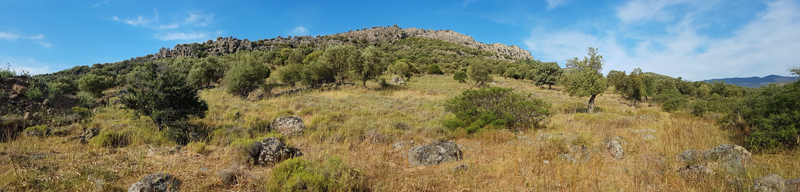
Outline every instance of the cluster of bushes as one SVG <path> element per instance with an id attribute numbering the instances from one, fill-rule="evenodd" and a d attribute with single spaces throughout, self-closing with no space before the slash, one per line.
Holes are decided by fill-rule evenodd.
<path id="1" fill-rule="evenodd" d="M 535 85 L 539 86 L 542 85 L 546 85 L 550 88 L 557 83 L 563 73 L 563 69 L 555 62 L 544 62 L 537 60 L 523 59 L 514 63 L 510 63 L 506 66 L 499 66 L 504 69 L 501 76 L 516 79 L 527 79 L 533 81 Z"/>
<path id="2" fill-rule="evenodd" d="M 724 104 L 730 111 L 727 116 L 720 118 L 720 122 L 724 125 L 732 125 L 733 128 L 738 128 L 747 135 L 745 138 L 744 143 L 749 149 L 771 151 L 789 149 L 796 149 L 800 144 L 800 101 L 800 82 L 795 82 L 784 86 L 772 85 L 762 87 L 757 93 L 749 94 L 738 103 Z"/>
<path id="3" fill-rule="evenodd" d="M 492 87 L 494 88 L 484 88 L 476 90 L 469 90 L 456 97 L 449 100 L 445 103 L 445 110 L 453 113 L 456 117 L 443 120 L 443 125 L 451 130 L 464 129 L 468 132 L 475 132 L 486 127 L 503 128 L 524 129 L 538 126 L 539 122 L 545 120 L 550 114 L 550 104 L 539 99 L 513 92 L 513 89 Z"/>

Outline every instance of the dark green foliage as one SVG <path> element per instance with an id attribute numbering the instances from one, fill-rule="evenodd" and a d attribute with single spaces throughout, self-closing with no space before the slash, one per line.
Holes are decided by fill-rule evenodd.
<path id="1" fill-rule="evenodd" d="M 491 126 L 497 128 L 506 128 L 521 129 L 535 127 L 550 114 L 549 110 L 550 104 L 539 99 L 514 93 L 512 88 L 498 88 L 484 88 L 477 90 L 469 90 L 454 98 L 449 100 L 445 104 L 445 109 L 450 112 L 456 115 L 455 119 L 448 119 L 443 121 L 444 126 L 452 130 L 460 128 L 464 128 L 469 132 L 474 132 L 487 126 Z"/>
<path id="2" fill-rule="evenodd" d="M 796 82 L 783 86 L 771 85 L 763 87 L 761 92 L 746 98 L 742 104 L 735 111 L 740 114 L 747 124 L 752 127 L 752 131 L 749 136 L 745 138 L 745 145 L 757 150 L 794 149 L 800 144 L 800 116 L 800 82 Z"/>
<path id="3" fill-rule="evenodd" d="M 561 77 L 563 70 L 556 62 L 542 62 L 538 65 L 535 65 L 533 71 L 535 72 L 530 79 L 534 81 L 534 84 L 538 86 L 543 85 L 548 85 L 548 89 L 552 89 L 552 85 L 555 85 Z"/>
<path id="4" fill-rule="evenodd" d="M 100 147 L 111 147 L 113 148 L 124 147 L 128 145 L 130 141 L 129 133 L 113 131 L 104 131 L 99 134 L 91 139 L 90 144 Z"/>
<path id="5" fill-rule="evenodd" d="M 443 74 L 442 70 L 440 69 L 439 65 L 435 64 L 431 64 L 433 65 L 429 65 L 428 70 L 427 69 L 428 74 Z"/>
<path id="6" fill-rule="evenodd" d="M 362 51 L 356 51 L 352 57 L 348 61 L 352 77 L 356 80 L 362 81 L 362 86 L 366 87 L 366 81 L 371 80 L 377 80 L 376 78 L 383 73 L 386 69 L 386 63 L 384 60 L 384 53 L 377 48 L 373 46 L 369 46 Z"/>
<path id="7" fill-rule="evenodd" d="M 717 113 L 726 114 L 732 112 L 739 102 L 741 98 L 724 98 L 716 94 L 714 94 L 704 100 L 700 100 L 696 101 L 691 104 L 691 113 L 696 116 L 702 116 L 708 113 Z"/>
<path id="8" fill-rule="evenodd" d="M 458 71 L 454 73 L 453 79 L 459 81 L 459 83 L 466 83 L 466 80 L 467 76 L 466 72 L 462 71 Z"/>
<path id="9" fill-rule="evenodd" d="M 303 65 L 301 64 L 290 64 L 285 67 L 278 70 L 277 74 L 282 83 L 285 83 L 290 85 L 290 86 L 294 87 L 296 83 L 302 81 L 303 78 L 302 73 L 304 69 Z"/>
<path id="10" fill-rule="evenodd" d="M 672 112 L 680 110 L 685 108 L 688 103 L 688 100 L 684 98 L 682 96 L 680 97 L 676 97 L 667 99 L 662 105 L 662 110 L 668 112 Z"/>
<path id="11" fill-rule="evenodd" d="M 413 74 L 411 70 L 410 61 L 407 59 L 402 59 L 395 61 L 393 64 L 388 66 L 388 71 L 401 77 L 405 77 L 406 79 L 407 80 L 411 80 L 410 79 Z"/>
<path id="12" fill-rule="evenodd" d="M 226 72 L 223 82 L 227 88 L 227 92 L 242 97 L 247 97 L 248 94 L 257 88 L 261 86 L 270 75 L 270 70 L 264 65 L 253 60 L 245 60 L 247 61 L 242 61 L 235 64 Z"/>
<path id="13" fill-rule="evenodd" d="M 205 101 L 201 100 L 197 94 L 198 88 L 194 86 L 187 84 L 185 78 L 176 72 L 163 70 L 159 70 L 155 64 L 150 63 L 141 67 L 136 81 L 129 82 L 128 95 L 121 98 L 121 102 L 127 108 L 135 111 L 136 117 L 141 116 L 147 116 L 151 118 L 155 124 L 160 127 L 185 120 L 192 116 L 203 118 L 208 109 L 208 105 Z"/>
<path id="14" fill-rule="evenodd" d="M 85 75 L 79 79 L 78 79 L 77 83 L 80 90 L 85 91 L 90 93 L 97 98 L 102 97 L 102 91 L 111 87 L 115 86 L 115 82 L 113 77 L 93 74 L 90 73 Z"/>
<path id="15" fill-rule="evenodd" d="M 580 60 L 576 57 L 567 61 L 566 67 L 574 69 L 565 74 L 562 80 L 565 90 L 570 96 L 576 96 L 581 97 L 590 96 L 589 102 L 587 107 L 590 113 L 593 113 L 594 107 L 594 100 L 596 96 L 603 93 L 607 87 L 606 80 L 601 72 L 604 64 L 605 63 L 602 55 L 598 55 L 598 50 L 591 47 L 587 49 L 588 57 L 584 57 L 584 59 Z"/>
<path id="16" fill-rule="evenodd" d="M 652 95 L 654 91 L 653 84 L 653 77 L 647 74 L 643 73 L 641 69 L 637 68 L 632 71 L 629 75 L 626 75 L 624 71 L 620 72 L 621 71 L 612 70 L 607 76 L 608 81 L 609 85 L 614 86 L 616 92 L 621 94 L 626 98 L 635 101 L 641 101 Z"/>
<path id="17" fill-rule="evenodd" d="M 491 66 L 486 63 L 482 61 L 476 61 L 472 63 L 471 63 L 466 72 L 469 79 L 475 82 L 475 85 L 479 86 L 483 86 L 486 82 L 494 80 L 490 74 L 491 70 Z"/>
<path id="18" fill-rule="evenodd" d="M 363 174 L 358 170 L 351 168 L 339 158 L 334 156 L 322 163 L 318 163 L 310 162 L 300 157 L 289 159 L 282 162 L 272 171 L 272 176 L 267 185 L 267 191 L 366 191 Z"/>

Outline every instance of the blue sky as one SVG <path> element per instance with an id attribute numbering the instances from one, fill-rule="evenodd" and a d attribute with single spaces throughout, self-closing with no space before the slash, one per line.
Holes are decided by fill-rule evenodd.
<path id="1" fill-rule="evenodd" d="M 0 64 L 38 74 L 58 71 L 76 66 L 120 61 L 157 52 L 159 48 L 229 36 L 253 40 L 292 35 L 325 35 L 363 28 L 397 25 L 403 28 L 448 29 L 469 35 L 479 42 L 517 45 L 531 52 L 535 59 L 556 62 L 563 66 L 566 59 L 584 56 L 586 47 L 597 47 L 606 60 L 604 71 L 615 70 L 630 71 L 635 68 L 692 80 L 731 77 L 765 76 L 770 74 L 789 75 L 788 68 L 800 66 L 800 2 L 796 0 L 635 0 L 611 1 L 543 0 L 533 1 L 495 0 L 423 1 L 140 1 L 105 0 L 69 1 L 0 0 Z"/>

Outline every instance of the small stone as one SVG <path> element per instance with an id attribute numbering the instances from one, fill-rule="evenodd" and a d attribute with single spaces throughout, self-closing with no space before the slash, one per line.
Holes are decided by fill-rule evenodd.
<path id="1" fill-rule="evenodd" d="M 608 142 L 606 147 L 608 152 L 616 159 L 620 159 L 624 158 L 624 150 L 620 143 L 618 142 L 616 138 Z"/>
<path id="2" fill-rule="evenodd" d="M 451 170 L 451 171 L 456 172 L 464 171 L 468 170 L 469 166 L 468 164 L 461 164 L 459 165 L 458 165 Z"/>
<path id="3" fill-rule="evenodd" d="M 650 134 L 644 134 L 642 137 L 643 140 L 647 141 L 656 139 L 656 137 Z"/>
<path id="4" fill-rule="evenodd" d="M 155 174 L 148 175 L 143 178 L 138 182 L 133 184 L 128 188 L 128 192 L 179 192 L 182 181 L 178 179 L 171 175 L 162 172 L 153 173 Z"/>
<path id="5" fill-rule="evenodd" d="M 293 136 L 301 135 L 306 128 L 301 118 L 297 116 L 284 116 L 275 119 L 270 125 L 270 128 L 279 131 L 283 135 L 288 137 Z"/>

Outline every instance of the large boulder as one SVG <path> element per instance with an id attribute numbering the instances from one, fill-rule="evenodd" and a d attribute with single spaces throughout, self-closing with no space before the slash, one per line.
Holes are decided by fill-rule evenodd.
<path id="1" fill-rule="evenodd" d="M 294 148 L 290 148 L 286 146 L 286 144 L 279 139 L 274 137 L 269 137 L 271 138 L 266 138 L 258 144 L 254 145 L 254 151 L 258 151 L 258 154 L 255 160 L 256 164 L 269 166 L 274 165 L 284 160 L 289 159 L 295 157 L 302 156 L 302 153 L 298 150 Z M 251 155 L 254 155 L 251 151 Z"/>
<path id="2" fill-rule="evenodd" d="M 297 116 L 284 116 L 275 119 L 270 125 L 270 128 L 279 131 L 282 135 L 287 136 L 292 136 L 301 135 L 306 128 L 301 118 Z"/>
<path id="3" fill-rule="evenodd" d="M 437 165 L 445 162 L 452 161 L 460 161 L 463 157 L 463 153 L 455 143 L 451 141 L 446 141 L 440 140 L 428 144 L 414 147 L 408 150 L 408 160 L 411 164 L 418 165 Z"/>
<path id="4" fill-rule="evenodd" d="M 143 178 L 138 182 L 133 184 L 128 188 L 128 192 L 179 192 L 182 181 L 178 179 L 171 175 L 162 172 L 153 173 L 155 174 L 148 175 Z"/>

